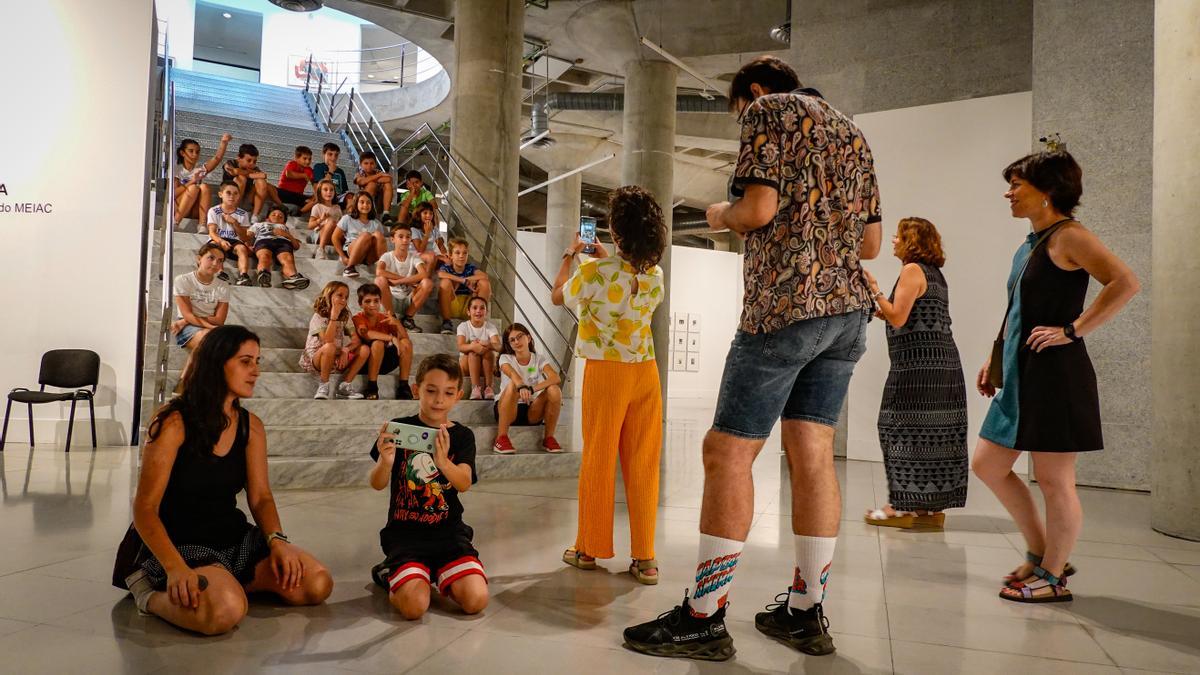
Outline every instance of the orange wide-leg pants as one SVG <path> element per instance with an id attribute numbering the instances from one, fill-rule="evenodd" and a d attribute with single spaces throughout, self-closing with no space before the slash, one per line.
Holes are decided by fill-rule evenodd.
<path id="1" fill-rule="evenodd" d="M 659 377 L 656 362 L 629 363 L 588 359 L 585 365 L 582 400 L 583 452 L 578 489 L 579 499 L 578 530 L 575 548 L 583 554 L 597 558 L 612 558 L 615 479 L 614 464 L 619 457 L 626 494 L 631 534 L 631 557 L 640 560 L 655 558 L 654 541 L 658 501 L 663 412 Z"/>

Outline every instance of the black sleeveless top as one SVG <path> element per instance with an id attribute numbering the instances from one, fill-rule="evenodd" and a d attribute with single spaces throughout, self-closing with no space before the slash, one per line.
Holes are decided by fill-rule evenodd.
<path id="1" fill-rule="evenodd" d="M 245 515 L 236 505 L 237 494 L 246 488 L 247 472 L 246 450 L 249 434 L 249 412 L 239 407 L 235 439 L 228 453 L 220 457 L 212 454 L 212 448 L 195 448 L 193 439 L 187 435 L 187 423 L 184 419 L 185 438 L 179 449 L 159 507 L 159 515 L 173 544 L 177 547 L 184 545 L 199 545 L 218 550 L 238 545 L 250 527 Z"/>

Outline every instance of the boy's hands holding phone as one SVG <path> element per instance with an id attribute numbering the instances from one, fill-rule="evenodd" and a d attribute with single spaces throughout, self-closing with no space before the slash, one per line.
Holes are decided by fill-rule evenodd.
<path id="1" fill-rule="evenodd" d="M 396 449 L 395 435 L 388 432 L 388 426 L 385 422 L 380 428 L 379 435 L 376 444 L 376 448 L 379 452 L 381 460 L 391 465 L 394 460 Z"/>

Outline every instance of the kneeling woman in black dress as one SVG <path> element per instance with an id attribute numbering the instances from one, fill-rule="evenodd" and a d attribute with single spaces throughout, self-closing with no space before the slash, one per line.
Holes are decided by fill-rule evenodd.
<path id="1" fill-rule="evenodd" d="M 272 592 L 292 606 L 323 603 L 333 589 L 330 573 L 308 553 L 290 544 L 284 535 L 268 481 L 265 433 L 261 420 L 241 407 L 239 400 L 251 396 L 259 373 L 259 345 L 257 336 L 242 326 L 223 326 L 211 331 L 192 357 L 182 379 L 182 393 L 158 411 L 149 426 L 133 510 L 133 525 L 118 552 L 113 584 L 130 589 L 138 608 L 183 628 L 212 636 L 232 630 L 247 612 L 247 592 Z M 257 527 L 250 525 L 235 498 L 244 488 Z"/>

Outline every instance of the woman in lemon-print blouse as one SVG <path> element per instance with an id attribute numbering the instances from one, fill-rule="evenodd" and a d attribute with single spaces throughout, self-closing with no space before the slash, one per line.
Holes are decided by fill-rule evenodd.
<path id="1" fill-rule="evenodd" d="M 628 185 L 610 193 L 608 223 L 617 250 L 612 258 L 602 244 L 596 243 L 594 257 L 584 260 L 572 275 L 571 264 L 584 246 L 578 239 L 565 252 L 552 296 L 553 302 L 574 309 L 579 321 L 575 354 L 585 360 L 582 403 L 584 449 L 579 480 L 579 511 L 576 543 L 563 554 L 564 562 L 582 569 L 596 569 L 596 558 L 614 557 L 612 538 L 615 482 L 613 467 L 619 456 L 626 492 L 631 534 L 631 573 L 640 583 L 655 584 L 659 580 L 654 551 L 663 406 L 651 332 L 651 317 L 664 296 L 662 269 L 657 266 L 668 240 L 660 207 L 646 190 Z"/>

